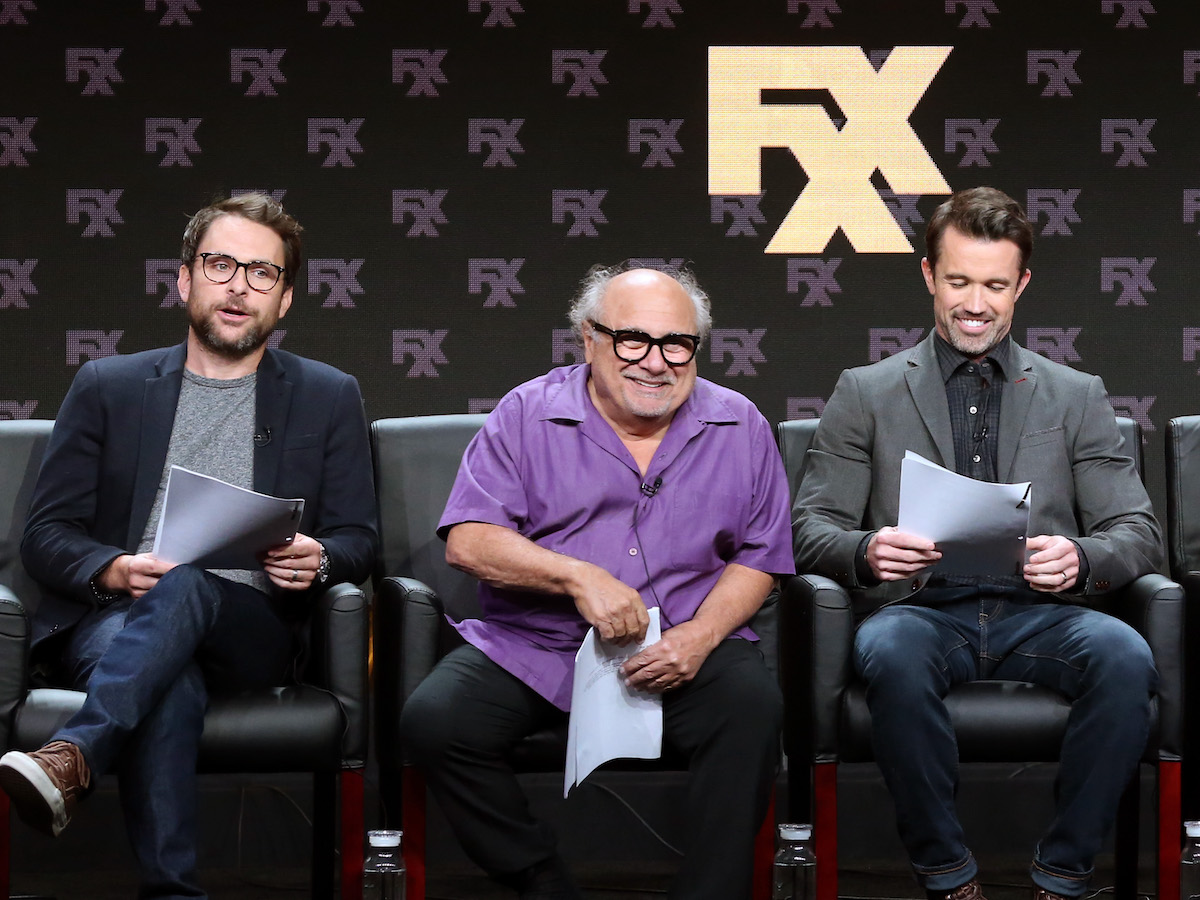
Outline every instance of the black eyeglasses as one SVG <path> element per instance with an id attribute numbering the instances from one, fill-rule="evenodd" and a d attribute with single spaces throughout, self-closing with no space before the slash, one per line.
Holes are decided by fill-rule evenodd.
<path id="1" fill-rule="evenodd" d="M 228 255 L 214 252 L 205 252 L 197 255 L 202 261 L 202 271 L 209 280 L 218 284 L 225 284 L 233 279 L 239 267 L 245 269 L 247 285 L 253 290 L 265 293 L 273 289 L 286 270 L 272 263 L 263 261 L 241 262 Z"/>
<path id="2" fill-rule="evenodd" d="M 698 349 L 700 340 L 699 335 L 671 333 L 659 338 L 654 338 L 644 332 L 635 330 L 613 330 L 589 319 L 589 324 L 597 331 L 612 337 L 614 354 L 623 361 L 631 363 L 639 362 L 648 356 L 653 347 L 658 346 L 665 361 L 672 366 L 682 366 L 692 361 Z"/>

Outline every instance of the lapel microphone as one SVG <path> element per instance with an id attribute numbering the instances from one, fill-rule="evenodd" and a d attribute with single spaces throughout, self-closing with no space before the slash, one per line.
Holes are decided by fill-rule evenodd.
<path id="1" fill-rule="evenodd" d="M 258 430 L 253 436 L 253 442 L 256 447 L 263 447 L 267 445 L 271 442 L 271 431 L 270 426 L 260 425 Z"/>
<path id="2" fill-rule="evenodd" d="M 662 476 L 657 477 L 652 485 L 643 482 L 640 486 L 640 489 L 643 494 L 648 497 L 652 497 L 656 495 L 663 482 Z"/>

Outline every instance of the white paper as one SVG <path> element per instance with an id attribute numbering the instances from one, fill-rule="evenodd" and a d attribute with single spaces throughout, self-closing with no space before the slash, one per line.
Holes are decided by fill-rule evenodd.
<path id="1" fill-rule="evenodd" d="M 594 628 L 589 630 L 576 656 L 565 768 L 564 798 L 575 784 L 580 783 L 601 764 L 616 758 L 656 759 L 661 756 L 663 729 L 662 695 L 626 688 L 619 668 L 628 659 L 660 639 L 659 608 L 648 609 L 650 620 L 644 640 L 640 644 L 621 647 L 599 639 Z"/>
<path id="2" fill-rule="evenodd" d="M 163 560 L 178 564 L 190 563 L 213 569 L 261 569 L 258 558 L 264 551 L 292 540 L 300 523 L 304 505 L 304 499 L 280 499 L 242 488 L 212 477 L 173 465 L 169 473 L 163 508 L 152 553 Z"/>
<path id="3" fill-rule="evenodd" d="M 950 471 L 908 450 L 902 462 L 899 505 L 898 529 L 934 541 L 942 555 L 940 561 L 926 571 L 963 575 L 1020 576 L 1023 570 L 1031 506 L 1031 483 L 1004 484 L 979 481 Z"/>

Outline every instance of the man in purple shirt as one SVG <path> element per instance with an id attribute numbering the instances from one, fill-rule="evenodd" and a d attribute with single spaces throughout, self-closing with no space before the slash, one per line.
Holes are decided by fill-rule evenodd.
<path id="1" fill-rule="evenodd" d="M 579 898 L 547 825 L 533 818 L 505 755 L 525 734 L 567 719 L 575 654 L 589 626 L 603 639 L 624 645 L 645 638 L 649 607 L 660 607 L 661 640 L 630 658 L 621 671 L 632 689 L 663 694 L 665 747 L 689 759 L 688 848 L 669 895 L 680 900 L 733 900 L 750 894 L 754 836 L 763 818 L 777 761 L 782 698 L 746 623 L 771 591 L 776 575 L 792 573 L 787 483 L 768 423 L 744 396 L 697 378 L 694 355 L 712 325 L 708 299 L 689 272 L 593 268 L 570 309 L 571 322 L 583 343 L 587 364 L 557 369 L 512 391 L 501 401 L 467 451 L 439 527 L 450 564 L 480 579 L 482 618 L 453 623 L 468 643 L 446 656 L 406 703 L 401 722 L 403 740 L 469 855 L 496 880 L 514 887 L 523 898 Z"/>

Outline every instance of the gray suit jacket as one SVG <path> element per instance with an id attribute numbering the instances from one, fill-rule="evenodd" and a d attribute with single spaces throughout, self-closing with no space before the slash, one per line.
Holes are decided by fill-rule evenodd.
<path id="1" fill-rule="evenodd" d="M 1101 379 L 1055 363 L 1012 343 L 1012 369 L 1002 395 L 997 464 L 999 481 L 1034 483 L 1031 534 L 1060 534 L 1077 540 L 1090 568 L 1088 580 L 1070 599 L 1114 590 L 1164 565 L 1163 540 L 1148 497 L 1131 459 L 1121 453 L 1121 439 Z M 823 413 L 792 512 L 797 571 L 827 575 L 855 592 L 856 610 L 861 612 L 912 593 L 921 586 L 913 579 L 876 586 L 860 584 L 855 572 L 855 553 L 866 534 L 897 523 L 901 462 L 907 449 L 954 471 L 955 463 L 949 408 L 931 333 L 920 345 L 871 365 L 844 371 Z"/>

